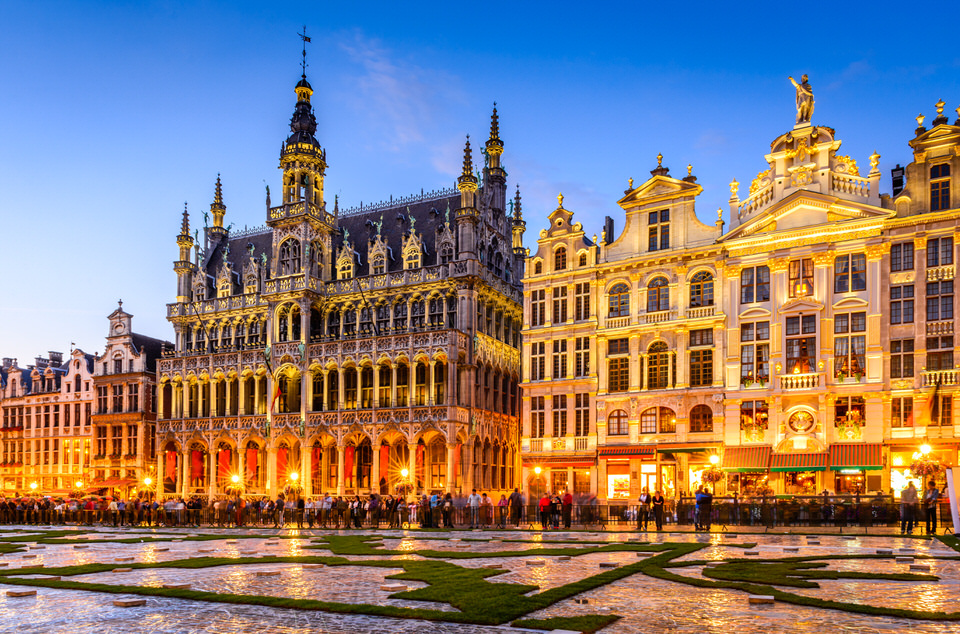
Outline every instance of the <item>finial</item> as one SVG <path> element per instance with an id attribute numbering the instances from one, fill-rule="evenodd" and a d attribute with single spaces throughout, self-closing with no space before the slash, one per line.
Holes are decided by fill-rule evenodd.
<path id="1" fill-rule="evenodd" d="M 943 114 L 943 111 L 945 104 L 941 98 L 935 105 L 938 116 Z"/>
<path id="2" fill-rule="evenodd" d="M 121 309 L 123 304 L 122 299 L 118 299 L 118 308 Z"/>
<path id="3" fill-rule="evenodd" d="M 688 164 L 687 169 L 687 175 L 688 177 L 692 175 L 692 164 Z"/>
<path id="4" fill-rule="evenodd" d="M 520 189 L 518 183 L 516 191 L 514 202 L 514 219 L 518 221 L 522 220 L 522 213 L 521 198 Z"/>
<path id="5" fill-rule="evenodd" d="M 958 106 L 955 110 L 956 113 L 957 111 L 958 117 L 958 121 L 960 121 L 960 106 Z"/>
<path id="6" fill-rule="evenodd" d="M 189 217 L 187 205 L 187 201 L 184 204 L 184 209 L 182 217 L 181 235 L 189 235 Z"/>
<path id="7" fill-rule="evenodd" d="M 469 139 L 470 137 L 468 133 L 466 136 L 466 141 L 464 150 L 463 167 L 462 176 L 472 176 L 472 153 Z"/>
<path id="8" fill-rule="evenodd" d="M 718 221 L 721 221 L 722 223 L 722 215 L 723 211 L 722 207 L 718 207 L 717 213 Z"/>
<path id="9" fill-rule="evenodd" d="M 922 127 L 925 116 L 921 113 L 916 118 L 916 122 L 917 120 L 918 127 Z"/>
<path id="10" fill-rule="evenodd" d="M 659 168 L 662 167 L 662 161 L 663 157 L 662 153 L 658 153 L 657 158 L 658 163 L 657 167 Z"/>
<path id="11" fill-rule="evenodd" d="M 875 150 L 873 154 L 869 157 L 871 170 L 870 173 L 872 176 L 874 173 L 878 173 L 878 166 L 879 162 L 880 154 Z"/>
<path id="12" fill-rule="evenodd" d="M 628 189 L 631 190 L 634 188 L 633 182 L 634 184 L 634 180 L 631 176 L 629 179 L 628 177 Z"/>
<path id="13" fill-rule="evenodd" d="M 223 206 L 222 187 L 220 173 L 218 173 L 216 182 L 214 204 L 219 206 Z"/>
<path id="14" fill-rule="evenodd" d="M 302 56 L 302 60 L 301 64 L 302 68 L 302 78 L 305 79 L 306 78 L 305 71 L 306 67 L 308 66 L 306 62 L 306 49 L 305 44 L 311 42 L 311 38 L 306 35 L 306 28 L 304 24 L 302 33 L 298 33 L 298 35 L 301 39 L 303 43 Z"/>
<path id="15" fill-rule="evenodd" d="M 738 192 L 739 184 L 737 180 L 733 179 L 730 184 L 731 199 L 735 199 L 738 198 Z"/>
<path id="16" fill-rule="evenodd" d="M 562 193 L 558 193 L 557 199 L 558 201 L 558 208 L 563 208 L 563 201 L 564 197 Z"/>
<path id="17" fill-rule="evenodd" d="M 499 125 L 498 112 L 496 106 L 496 101 L 493 104 L 493 109 L 491 117 L 490 134 L 490 140 L 499 140 Z"/>
<path id="18" fill-rule="evenodd" d="M 335 216 L 338 212 L 338 194 L 335 194 L 335 199 L 334 212 Z"/>

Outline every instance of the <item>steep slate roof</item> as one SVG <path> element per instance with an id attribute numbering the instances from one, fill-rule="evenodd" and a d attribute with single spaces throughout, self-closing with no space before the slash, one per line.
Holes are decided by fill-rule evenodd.
<path id="1" fill-rule="evenodd" d="M 152 372 L 156 370 L 156 361 L 161 355 L 164 346 L 174 347 L 172 343 L 162 340 L 149 337 L 132 332 L 132 341 L 135 348 L 138 353 L 146 356 L 145 363 L 146 370 Z"/>

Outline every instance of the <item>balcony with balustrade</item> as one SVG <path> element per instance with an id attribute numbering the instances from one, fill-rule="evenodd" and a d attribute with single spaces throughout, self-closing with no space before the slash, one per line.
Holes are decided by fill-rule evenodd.
<path id="1" fill-rule="evenodd" d="M 922 387 L 930 387 L 938 385 L 945 386 L 953 386 L 958 384 L 958 376 L 960 376 L 960 371 L 953 369 L 948 369 L 944 370 L 925 370 L 921 372 L 921 383 Z"/>
<path id="2" fill-rule="evenodd" d="M 823 372 L 808 372 L 806 373 L 796 373 L 784 374 L 780 376 L 780 389 L 786 391 L 815 389 L 825 384 Z"/>

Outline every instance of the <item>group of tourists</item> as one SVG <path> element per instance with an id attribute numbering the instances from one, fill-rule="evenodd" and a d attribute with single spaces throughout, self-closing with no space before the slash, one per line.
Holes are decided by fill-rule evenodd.
<path id="1" fill-rule="evenodd" d="M 923 509 L 923 515 L 926 521 L 926 534 L 935 534 L 937 525 L 937 508 L 940 496 L 940 492 L 937 488 L 934 480 L 929 480 L 921 500 L 915 484 L 912 480 L 901 492 L 900 504 L 901 518 L 901 534 L 912 534 L 915 524 L 919 528 L 920 524 L 919 509 Z"/>
<path id="2" fill-rule="evenodd" d="M 639 498 L 637 517 L 637 528 L 644 531 L 648 530 L 648 526 L 651 518 L 653 519 L 657 531 L 662 531 L 664 516 L 664 508 L 666 501 L 660 490 L 655 491 L 655 494 L 651 495 L 646 487 L 644 487 Z"/>

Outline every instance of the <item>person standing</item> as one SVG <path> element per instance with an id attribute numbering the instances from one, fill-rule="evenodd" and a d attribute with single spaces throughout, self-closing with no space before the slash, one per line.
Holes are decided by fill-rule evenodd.
<path id="1" fill-rule="evenodd" d="M 901 492 L 901 534 L 908 534 L 912 533 L 914 527 L 916 506 L 918 501 L 918 493 L 913 481 L 909 481 L 908 486 Z"/>
<path id="2" fill-rule="evenodd" d="M 565 529 L 570 529 L 572 520 L 572 510 L 573 496 L 570 490 L 568 488 L 562 498 L 562 515 L 563 525 Z"/>
<path id="3" fill-rule="evenodd" d="M 646 487 L 644 487 L 638 501 L 637 518 L 637 529 L 644 531 L 648 530 L 648 525 L 651 501 L 651 497 Z"/>
<path id="4" fill-rule="evenodd" d="M 937 506 L 940 493 L 936 486 L 935 481 L 930 480 L 926 491 L 925 491 L 923 499 L 925 511 L 927 534 L 936 534 L 937 522 L 936 516 L 937 510 Z"/>
<path id="5" fill-rule="evenodd" d="M 481 500 L 481 496 L 477 494 L 477 490 L 473 489 L 471 494 L 467 500 L 470 516 L 470 529 L 479 528 L 479 511 Z"/>
<path id="6" fill-rule="evenodd" d="M 520 492 L 516 487 L 509 497 L 509 505 L 511 518 L 515 526 L 519 527 L 521 517 L 522 499 Z"/>
<path id="7" fill-rule="evenodd" d="M 656 529 L 659 533 L 662 529 L 663 519 L 664 513 L 665 499 L 659 490 L 657 490 L 651 500 Z"/>
<path id="8" fill-rule="evenodd" d="M 551 501 L 550 499 L 549 492 L 545 492 L 541 499 L 539 501 L 539 512 L 541 525 L 543 530 L 549 530 L 549 518 Z"/>

